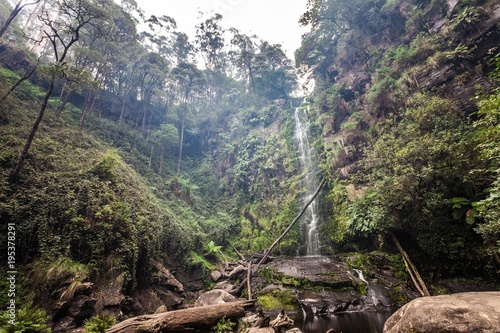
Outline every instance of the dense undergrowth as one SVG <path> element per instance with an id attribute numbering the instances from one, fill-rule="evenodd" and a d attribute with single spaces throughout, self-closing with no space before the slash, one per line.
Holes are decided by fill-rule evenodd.
<path id="1" fill-rule="evenodd" d="M 293 146 L 291 140 L 278 139 L 282 125 L 267 120 L 267 125 L 261 125 L 271 111 L 286 127 L 289 111 L 278 106 L 252 112 L 225 139 L 242 140 L 215 154 L 225 155 L 222 159 L 233 159 L 223 177 L 214 176 L 213 160 L 197 161 L 188 158 L 183 164 L 185 171 L 180 178 L 175 175 L 175 154 L 168 155 L 164 162 L 164 174 L 158 174 L 159 156 L 151 153 L 156 143 L 148 142 L 142 133 L 125 129 L 115 138 L 116 125 L 106 118 L 96 118 L 85 128 L 79 129 L 80 108 L 68 103 L 65 111 L 59 117 L 53 112 L 57 104 L 57 98 L 50 99 L 47 113 L 36 136 L 20 178 L 14 183 L 9 183 L 9 174 L 33 122 L 44 89 L 26 81 L 1 106 L 1 186 L 0 219 L 16 225 L 17 239 L 16 255 L 23 272 L 23 288 L 32 291 L 24 297 L 38 304 L 47 304 L 55 299 L 70 300 L 77 287 L 87 281 L 107 281 L 119 277 L 123 282 L 126 295 L 151 284 L 150 259 L 158 259 L 176 263 L 184 267 L 201 266 L 210 270 L 222 258 L 219 249 L 223 248 L 226 258 L 237 258 L 228 241 L 244 252 L 266 248 L 296 214 L 291 173 L 295 172 L 294 157 L 285 162 L 283 153 Z M 280 247 L 286 253 L 299 248 L 296 230 Z M 12 71 L 2 69 L 2 86 L 7 87 L 18 78 Z M 240 134 L 243 126 L 252 133 L 247 137 Z M 253 176 L 246 175 L 247 169 L 255 169 Z M 269 164 L 260 170 L 263 163 Z M 279 194 L 281 188 L 288 188 Z"/>
<path id="2" fill-rule="evenodd" d="M 344 10 L 353 5 L 345 0 L 326 2 L 310 2 L 310 9 L 302 18 L 313 25 L 312 33 L 297 53 L 298 61 L 312 68 L 316 84 L 312 105 L 315 112 L 316 148 L 321 152 L 322 168 L 329 176 L 331 184 L 323 206 L 329 222 L 323 224 L 324 241 L 351 247 L 355 239 L 370 241 L 374 247 L 382 247 L 391 242 L 386 236 L 392 233 L 402 240 L 429 279 L 453 276 L 488 276 L 494 282 L 499 263 L 497 223 L 497 209 L 494 203 L 498 185 L 498 151 L 491 147 L 498 145 L 498 80 L 498 49 L 494 42 L 498 35 L 498 15 L 491 14 L 496 3 L 489 1 L 460 1 L 456 4 L 443 1 L 357 1 L 359 10 L 351 15 Z M 372 9 L 363 11 L 364 5 Z M 334 42 L 326 49 L 329 40 Z"/>
<path id="3" fill-rule="evenodd" d="M 258 45 L 237 32 L 231 42 L 232 52 L 239 45 L 253 45 L 253 62 L 245 63 L 244 51 L 232 70 L 242 72 L 232 78 L 211 62 L 203 72 L 181 61 L 176 62 L 167 55 L 140 44 L 132 18 L 115 9 L 116 29 L 125 41 L 82 42 L 82 48 L 75 52 L 75 66 L 66 69 L 65 75 L 75 75 L 75 81 L 59 78 L 18 180 L 8 181 L 48 88 L 49 68 L 43 63 L 31 79 L 22 83 L 0 106 L 0 221 L 16 224 L 16 263 L 23 272 L 22 297 L 34 304 L 67 299 L 86 281 L 122 280 L 125 295 L 151 284 L 150 258 L 188 269 L 193 266 L 214 269 L 223 258 L 238 259 L 233 246 L 245 254 L 267 248 L 299 212 L 300 179 L 294 134 L 293 111 L 302 101 L 288 97 L 290 68 L 277 48 L 264 42 Z M 492 24 L 495 1 L 458 1 L 452 9 L 446 1 L 312 0 L 302 21 L 312 26 L 297 54 L 297 64 L 310 69 L 317 85 L 310 99 L 311 137 L 320 160 L 321 176 L 328 180 L 320 198 L 322 210 L 322 254 L 383 249 L 395 253 L 389 235 L 396 235 L 428 280 L 456 277 L 496 279 L 499 265 L 499 91 L 498 21 Z M 36 61 L 16 33 L 15 42 L 1 44 L 0 96 Z M 296 225 L 273 252 L 277 255 L 304 253 L 303 231 Z M 99 72 L 110 80 L 89 81 L 88 73 L 110 67 L 117 72 Z M 110 44 L 123 54 L 119 57 L 105 58 Z M 43 322 L 44 315 L 27 308 L 36 322 Z M 251 78 L 246 66 L 258 72 Z"/>

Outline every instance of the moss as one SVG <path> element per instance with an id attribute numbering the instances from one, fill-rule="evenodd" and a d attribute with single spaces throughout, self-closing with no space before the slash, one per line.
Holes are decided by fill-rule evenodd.
<path id="1" fill-rule="evenodd" d="M 257 299 L 258 304 L 265 310 L 272 311 L 281 310 L 292 311 L 297 310 L 301 307 L 296 298 L 292 296 L 292 290 L 286 290 L 282 291 L 276 290 L 269 294 L 258 296 Z"/>

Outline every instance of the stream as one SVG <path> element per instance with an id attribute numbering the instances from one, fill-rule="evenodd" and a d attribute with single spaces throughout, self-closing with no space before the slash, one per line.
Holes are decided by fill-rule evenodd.
<path id="1" fill-rule="evenodd" d="M 322 316 L 309 316 L 305 317 L 299 314 L 292 314 L 288 315 L 295 321 L 295 326 L 299 328 L 303 333 L 323 333 L 332 328 L 338 333 L 382 333 L 384 323 L 395 311 L 397 309 L 387 309 L 389 310 L 377 311 L 349 312 L 339 313 L 334 315 Z"/>

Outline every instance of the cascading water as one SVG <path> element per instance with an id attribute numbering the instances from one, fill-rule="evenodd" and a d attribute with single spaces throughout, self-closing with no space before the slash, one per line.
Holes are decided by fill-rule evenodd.
<path id="1" fill-rule="evenodd" d="M 366 300 L 366 304 L 375 306 L 380 305 L 386 307 L 391 306 L 387 296 L 385 294 L 377 285 L 369 282 L 365 279 L 362 271 L 358 269 L 354 269 L 358 275 L 359 279 L 367 285 L 368 291 Z"/>
<path id="2" fill-rule="evenodd" d="M 294 114 L 295 122 L 295 137 L 299 145 L 300 159 L 300 165 L 305 175 L 301 183 L 304 190 L 303 203 L 305 205 L 313 195 L 318 185 L 316 174 L 316 165 L 314 157 L 314 149 L 310 147 L 308 139 L 309 120 L 308 119 L 309 106 L 305 107 L 297 107 Z M 306 254 L 309 256 L 316 256 L 320 255 L 320 250 L 318 226 L 318 215 L 317 213 L 318 207 L 316 199 L 309 205 L 304 217 L 304 221 L 307 237 L 307 250 Z"/>

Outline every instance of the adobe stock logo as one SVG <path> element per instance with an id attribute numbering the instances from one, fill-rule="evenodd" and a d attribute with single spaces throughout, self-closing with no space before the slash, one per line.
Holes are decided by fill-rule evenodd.
<path id="1" fill-rule="evenodd" d="M 243 0 L 215 0 L 212 5 L 215 13 L 224 14 L 225 12 L 234 10 L 235 8 L 243 3 Z"/>

